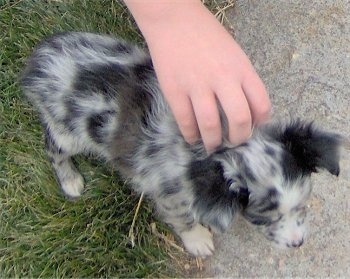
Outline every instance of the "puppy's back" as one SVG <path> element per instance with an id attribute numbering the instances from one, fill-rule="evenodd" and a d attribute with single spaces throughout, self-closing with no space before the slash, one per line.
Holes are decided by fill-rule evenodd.
<path id="1" fill-rule="evenodd" d="M 20 81 L 24 93 L 37 109 L 40 114 L 44 129 L 49 129 L 52 136 L 57 140 L 61 148 L 70 137 L 71 147 L 69 151 L 72 155 L 83 152 L 88 153 L 95 153 L 109 160 L 131 155 L 137 148 L 137 144 L 144 135 L 144 131 L 149 128 L 150 114 L 155 114 L 152 108 L 152 99 L 161 98 L 152 65 L 149 55 L 139 48 L 124 41 L 108 36 L 89 33 L 69 32 L 55 35 L 46 39 L 39 44 L 29 59 Z M 159 103 L 165 103 L 159 99 L 155 107 L 160 108 Z"/>

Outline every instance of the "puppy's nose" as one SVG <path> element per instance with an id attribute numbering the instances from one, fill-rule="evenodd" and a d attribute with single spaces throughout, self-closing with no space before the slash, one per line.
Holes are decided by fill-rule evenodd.
<path id="1" fill-rule="evenodd" d="M 292 245 L 292 247 L 296 248 L 301 246 L 303 244 L 304 240 L 303 237 L 301 240 L 293 242 Z"/>

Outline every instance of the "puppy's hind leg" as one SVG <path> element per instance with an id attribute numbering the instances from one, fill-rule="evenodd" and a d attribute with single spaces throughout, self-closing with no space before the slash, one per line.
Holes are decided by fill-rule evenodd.
<path id="1" fill-rule="evenodd" d="M 47 153 L 49 157 L 57 177 L 59 183 L 65 195 L 70 198 L 76 198 L 80 196 L 83 191 L 84 187 L 84 182 L 83 178 L 74 165 L 71 158 L 72 154 L 69 153 L 62 148 L 58 147 L 51 135 L 49 130 L 47 127 L 45 130 L 45 137 Z"/>

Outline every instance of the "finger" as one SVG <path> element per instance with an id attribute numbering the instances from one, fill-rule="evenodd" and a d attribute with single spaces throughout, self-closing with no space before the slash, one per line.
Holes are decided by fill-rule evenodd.
<path id="1" fill-rule="evenodd" d="M 264 123 L 269 119 L 271 112 L 271 103 L 265 86 L 260 78 L 257 74 L 253 68 L 250 73 L 247 74 L 245 79 L 242 84 L 242 87 L 247 101 L 249 105 L 254 125 L 258 125 Z"/>
<path id="2" fill-rule="evenodd" d="M 192 97 L 192 104 L 196 117 L 201 137 L 205 147 L 206 151 L 209 153 L 213 152 L 222 142 L 222 136 L 221 125 L 217 103 L 216 97 L 214 93 L 203 94 L 203 91 L 202 94 L 194 95 L 196 97 Z"/>
<path id="3" fill-rule="evenodd" d="M 177 94 L 177 98 L 168 98 L 168 103 L 172 111 L 181 133 L 188 144 L 192 144 L 199 140 L 200 134 L 197 123 L 194 111 L 193 110 L 192 104 L 189 98 L 185 95 Z M 174 93 L 170 96 L 176 96 Z"/>
<path id="4" fill-rule="evenodd" d="M 237 85 L 234 85 L 229 88 L 227 87 L 221 90 L 217 94 L 219 100 L 225 114 L 227 118 L 228 124 L 229 136 L 229 140 L 233 145 L 238 145 L 245 141 L 250 137 L 252 128 L 252 118 L 250 108 L 247 100 L 241 86 Z"/>

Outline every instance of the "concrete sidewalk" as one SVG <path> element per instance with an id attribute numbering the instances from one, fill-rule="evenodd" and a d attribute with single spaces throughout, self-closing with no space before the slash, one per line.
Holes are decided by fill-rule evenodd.
<path id="1" fill-rule="evenodd" d="M 300 249 L 281 251 L 277 250 L 257 232 L 242 220 L 237 220 L 230 231 L 216 239 L 216 254 L 206 262 L 208 275 L 216 277 L 330 277 L 344 277 L 349 278 L 350 274 L 350 92 L 350 1 L 346 0 L 329 1 L 325 0 L 314 0 L 310 1 L 300 0 L 288 1 L 260 0 L 237 0 L 236 5 L 228 15 L 234 29 L 236 38 L 251 59 L 260 75 L 265 82 L 271 96 L 275 115 L 279 117 L 297 116 L 305 119 L 314 120 L 322 127 L 339 132 L 347 138 L 341 160 L 341 175 L 337 178 L 323 172 L 313 176 L 314 187 L 312 196 L 308 203 L 310 224 L 309 237 Z"/>

